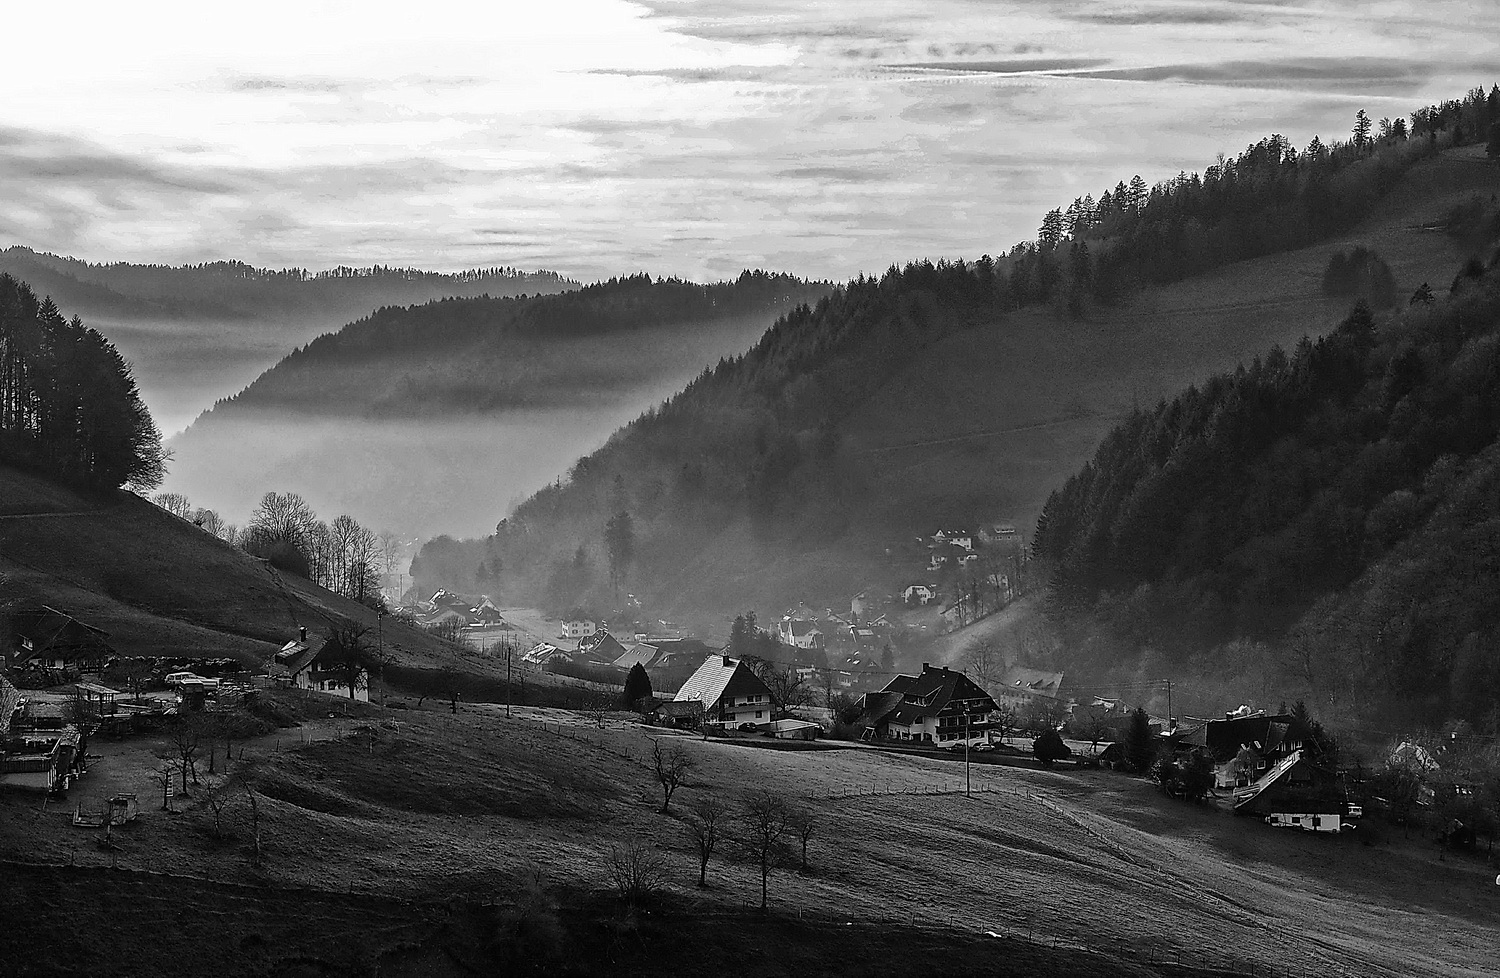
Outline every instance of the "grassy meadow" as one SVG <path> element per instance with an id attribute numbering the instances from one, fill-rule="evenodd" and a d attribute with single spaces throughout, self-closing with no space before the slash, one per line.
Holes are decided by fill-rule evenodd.
<path id="1" fill-rule="evenodd" d="M 226 974 L 450 974 L 515 967 L 558 973 L 684 974 L 733 967 L 750 974 L 834 975 L 917 966 L 991 974 L 1198 974 L 1487 975 L 1500 933 L 1500 891 L 1477 863 L 1443 862 L 1417 842 L 1292 834 L 1163 798 L 1141 780 L 1115 773 L 973 765 L 973 797 L 965 797 L 962 761 L 886 753 L 866 748 L 771 750 L 649 730 L 627 721 L 558 710 L 488 706 L 401 712 L 308 697 L 300 725 L 237 744 L 232 770 L 258 784 L 263 863 L 251 865 L 249 808 L 241 791 L 227 806 L 219 839 L 201 789 L 163 813 L 153 778 L 165 740 L 97 742 L 92 770 L 64 804 L 0 796 L 0 859 L 90 867 L 27 870 L 0 889 L 14 906 L 30 892 L 72 912 L 97 913 L 122 887 L 139 892 L 171 922 L 148 948 L 137 941 L 136 975 L 201 943 Z M 770 915 L 758 913 L 759 870 L 732 837 L 712 859 L 704 890 L 683 816 L 695 799 L 710 793 L 735 808 L 764 789 L 814 818 L 805 873 L 794 850 L 770 875 Z M 621 907 L 610 883 L 610 856 L 634 843 L 660 855 L 666 892 L 640 910 Z M 119 852 L 103 853 L 66 815 L 120 790 L 137 791 L 143 815 L 117 832 Z M 354 941 L 315 941 L 321 922 L 286 945 L 275 939 L 281 893 L 288 913 L 345 914 L 369 904 Z M 657 736 L 687 752 L 695 764 L 666 815 L 647 759 Z M 110 974 L 108 947 L 55 931 L 31 974 L 57 974 L 88 958 Z M 205 919 L 222 920 L 226 938 L 266 952 L 233 954 L 197 927 Z M 140 916 L 134 910 L 100 926 L 112 934 Z M 127 867 L 96 886 L 100 865 Z"/>

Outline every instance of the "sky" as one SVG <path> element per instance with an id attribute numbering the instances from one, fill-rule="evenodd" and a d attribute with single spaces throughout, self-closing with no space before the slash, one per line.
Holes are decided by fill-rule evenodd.
<path id="1" fill-rule="evenodd" d="M 98 260 L 179 263 L 234 258 L 272 267 L 388 264 L 447 269 L 497 265 L 553 269 L 585 281 L 639 271 L 709 280 L 752 266 L 838 280 L 918 257 L 978 257 L 1031 237 L 1046 210 L 1140 173 L 1150 182 L 1197 169 L 1274 131 L 1304 145 L 1314 134 L 1343 139 L 1360 107 L 1379 120 L 1500 80 L 1500 4 L 1490 0 L 1068 0 L 579 0 L 391 3 L 384 0 L 259 0 L 254 5 L 77 0 L 9 9 L 0 85 L 0 241 Z"/>

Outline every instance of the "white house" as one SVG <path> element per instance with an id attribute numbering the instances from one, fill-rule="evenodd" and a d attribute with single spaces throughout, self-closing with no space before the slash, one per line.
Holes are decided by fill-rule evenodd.
<path id="1" fill-rule="evenodd" d="M 974 550 L 974 543 L 972 535 L 967 530 L 954 530 L 940 529 L 932 537 L 933 542 L 938 545 L 947 544 L 969 551 Z"/>
<path id="2" fill-rule="evenodd" d="M 596 622 L 586 619 L 570 619 L 563 622 L 560 637 L 565 639 L 576 640 L 590 637 L 596 634 L 598 629 Z"/>
<path id="3" fill-rule="evenodd" d="M 925 584 L 914 584 L 906 587 L 902 593 L 903 600 L 906 604 L 927 605 L 935 598 L 934 588 Z"/>
<path id="4" fill-rule="evenodd" d="M 780 643 L 803 649 L 816 649 L 823 648 L 825 644 L 824 634 L 812 621 L 793 619 L 783 619 L 778 625 L 777 633 Z"/>
<path id="5" fill-rule="evenodd" d="M 760 678 L 741 661 L 724 655 L 713 655 L 708 657 L 680 688 L 673 701 L 696 701 L 703 703 L 705 721 L 722 723 L 729 727 L 736 727 L 746 722 L 761 725 L 770 723 L 775 708 L 771 691 Z"/>

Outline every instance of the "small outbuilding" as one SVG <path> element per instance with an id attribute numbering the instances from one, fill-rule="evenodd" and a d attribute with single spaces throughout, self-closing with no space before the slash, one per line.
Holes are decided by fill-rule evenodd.
<path id="1" fill-rule="evenodd" d="M 766 731 L 769 735 L 779 739 L 798 740 L 814 740 L 821 734 L 821 727 L 816 723 L 798 719 L 789 718 L 773 721 L 766 725 Z"/>

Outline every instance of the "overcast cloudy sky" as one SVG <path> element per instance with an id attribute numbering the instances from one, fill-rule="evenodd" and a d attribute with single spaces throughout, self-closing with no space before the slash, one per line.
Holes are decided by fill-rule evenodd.
<path id="1" fill-rule="evenodd" d="M 556 0 L 525 2 L 259 0 L 255 4 L 78 0 L 6 9 L 8 40 L 0 77 L 0 240 L 100 260 L 191 262 L 232 257 L 270 266 L 391 263 L 443 269 L 498 264 L 555 269 L 585 279 L 638 270 L 715 278 L 752 265 L 838 279 L 917 256 L 978 256 L 1032 235 L 1045 210 L 1139 172 L 1150 181 L 1197 168 L 1274 130 L 1303 145 L 1314 133 L 1342 138 L 1358 107 L 1380 119 L 1500 78 L 1500 4 L 1492 0 L 1137 0 Z"/>

